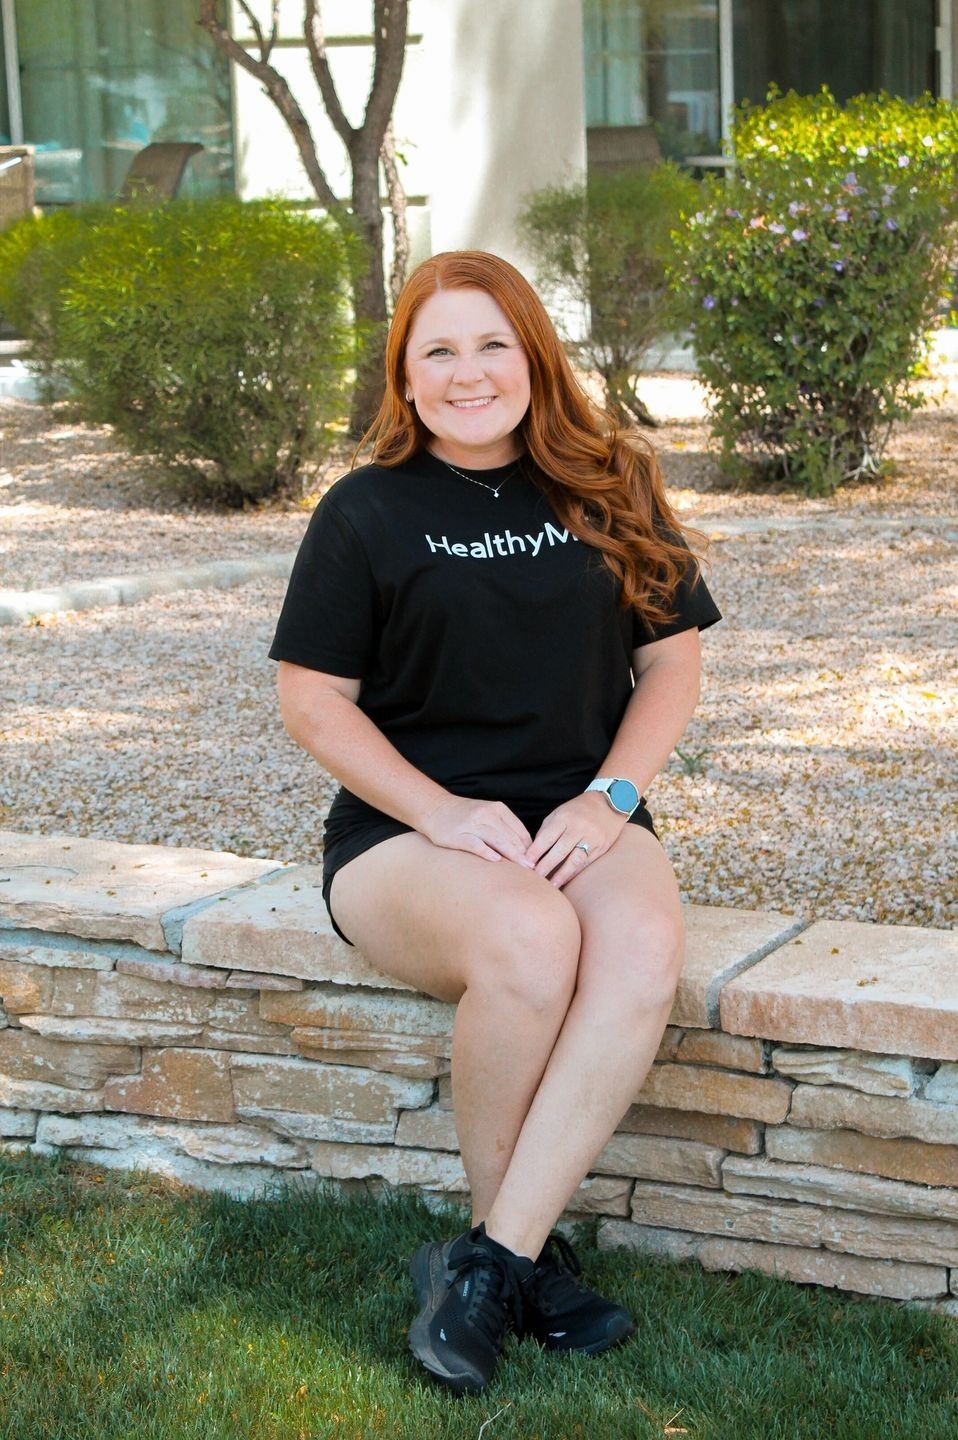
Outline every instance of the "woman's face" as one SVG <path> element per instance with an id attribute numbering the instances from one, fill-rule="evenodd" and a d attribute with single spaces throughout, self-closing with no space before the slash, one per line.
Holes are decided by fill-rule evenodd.
<path id="1" fill-rule="evenodd" d="M 477 289 L 437 290 L 419 309 L 409 335 L 405 358 L 407 387 L 420 418 L 434 438 L 428 447 L 438 456 L 454 465 L 478 468 L 507 464 L 523 451 L 515 432 L 530 403 L 529 362 L 516 334 L 498 303 L 485 291 Z"/>

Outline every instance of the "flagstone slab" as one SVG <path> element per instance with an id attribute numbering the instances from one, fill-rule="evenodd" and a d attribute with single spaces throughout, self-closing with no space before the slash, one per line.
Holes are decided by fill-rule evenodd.
<path id="1" fill-rule="evenodd" d="M 302 866 L 284 871 L 187 919 L 183 932 L 182 960 L 195 965 L 231 968 L 241 962 L 243 969 L 341 984 L 405 990 L 412 988 L 374 968 L 359 952 L 336 936 L 322 899 L 320 867 Z M 718 1023 L 718 997 L 723 984 L 802 928 L 793 917 L 754 911 L 728 911 L 716 907 L 688 906 L 685 911 L 688 934 L 687 956 L 670 1023 L 708 1029 Z"/>
<path id="2" fill-rule="evenodd" d="M 120 843 L 65 835 L 42 835 L 0 831 L 0 928 L 35 929 L 89 938 L 130 941 L 157 952 L 169 949 L 162 921 L 164 916 L 257 879 L 277 869 L 276 862 L 246 859 L 232 854 L 194 849 Z"/>
<path id="3" fill-rule="evenodd" d="M 413 988 L 374 969 L 359 951 L 343 942 L 334 932 L 321 894 L 322 872 L 318 866 L 300 866 L 286 869 L 253 887 L 203 910 L 187 920 L 183 928 L 182 959 L 189 964 L 285 975 L 302 979 L 403 990 Z"/>
<path id="4" fill-rule="evenodd" d="M 725 909 L 717 907 L 691 905 L 683 907 L 687 934 L 686 958 L 669 1021 L 670 1025 L 709 1029 L 719 1025 L 719 997 L 728 982 L 799 932 L 805 923 L 794 917 L 770 912 Z"/>
<path id="5" fill-rule="evenodd" d="M 958 932 L 916 927 L 821 921 L 795 937 L 723 988 L 720 1006 L 721 1026 L 727 1032 L 801 1044 L 946 1060 L 958 1060 Z"/>

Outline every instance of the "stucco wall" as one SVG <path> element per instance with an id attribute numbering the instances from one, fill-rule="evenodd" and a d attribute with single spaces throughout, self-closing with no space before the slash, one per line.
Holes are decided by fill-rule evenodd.
<path id="1" fill-rule="evenodd" d="M 402 156 L 414 260 L 443 248 L 488 248 L 523 264 L 514 240 L 514 220 L 525 194 L 534 187 L 584 175 L 585 151 L 580 0 L 549 0 L 533 5 L 516 5 L 510 0 L 487 0 L 481 7 L 463 0 L 412 0 L 406 61 L 394 118 L 397 147 Z M 286 126 L 256 80 L 234 68 L 238 192 L 246 199 L 276 193 L 307 200 L 312 193 Z M 301 35 L 302 0 L 286 0 L 281 12 L 281 43 L 272 58 L 307 115 L 327 177 L 337 194 L 348 192 L 348 170 L 343 147 L 322 110 Z M 331 66 L 348 118 L 358 124 L 369 83 L 373 49 L 363 33 L 371 8 L 354 0 L 327 0 L 323 7 Z M 241 15 L 233 13 L 233 34 L 247 38 L 250 29 Z M 256 8 L 266 24 L 268 3 L 257 0 Z"/>

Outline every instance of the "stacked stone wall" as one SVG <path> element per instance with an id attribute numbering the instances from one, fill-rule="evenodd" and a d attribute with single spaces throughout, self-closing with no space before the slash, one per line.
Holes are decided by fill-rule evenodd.
<path id="1" fill-rule="evenodd" d="M 278 1183 L 415 1187 L 425 1193 L 465 1198 L 466 1186 L 451 1109 L 449 1065 L 452 1009 L 381 974 L 334 936 L 321 902 L 319 871 L 204 852 L 0 833 L 0 1146 L 42 1154 L 62 1153 L 102 1167 L 141 1168 L 193 1185 L 251 1197 Z M 935 1305 L 958 1314 L 958 937 L 953 932 L 800 920 L 785 915 L 689 908 L 689 955 L 667 1032 L 646 1083 L 570 1205 L 569 1216 L 598 1216 L 600 1244 L 696 1261 L 709 1270 L 755 1269 L 803 1281 Z"/>

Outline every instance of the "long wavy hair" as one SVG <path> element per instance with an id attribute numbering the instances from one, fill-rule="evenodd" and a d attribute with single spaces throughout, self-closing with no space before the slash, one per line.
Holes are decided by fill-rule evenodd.
<path id="1" fill-rule="evenodd" d="M 682 539 L 688 535 L 702 545 L 704 537 L 682 525 L 669 504 L 652 447 L 638 433 L 622 429 L 612 416 L 594 403 L 577 381 L 554 327 L 534 289 L 516 268 L 500 257 L 481 251 L 448 251 L 433 256 L 414 269 L 397 300 L 386 344 L 386 388 L 381 407 L 360 448 L 370 445 L 372 461 L 387 468 L 401 464 L 434 438 L 407 399 L 406 351 L 412 326 L 422 304 L 438 290 L 475 289 L 488 293 L 506 315 L 526 354 L 530 370 L 531 400 L 517 432 L 537 472 L 532 477 L 547 496 L 560 522 L 581 540 L 600 551 L 607 566 L 621 583 L 621 601 L 649 625 L 665 623 L 672 617 L 676 589 L 691 565 L 698 566 Z"/>

